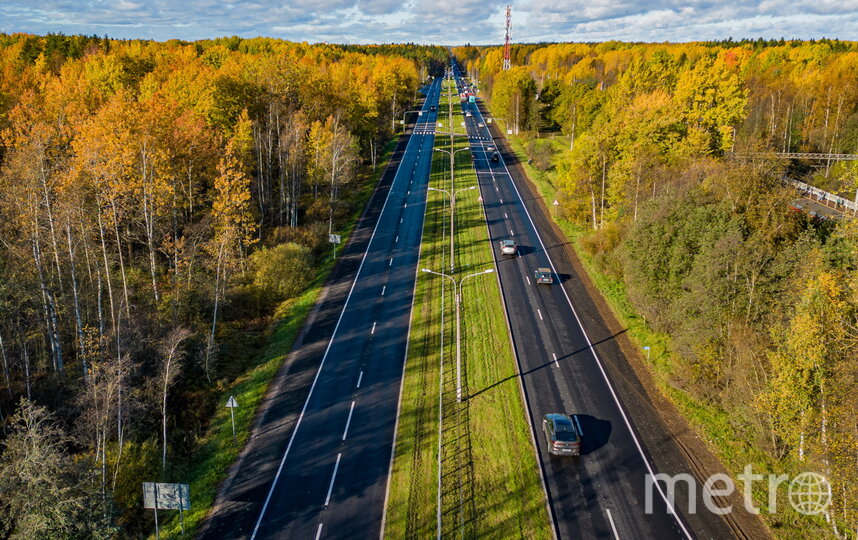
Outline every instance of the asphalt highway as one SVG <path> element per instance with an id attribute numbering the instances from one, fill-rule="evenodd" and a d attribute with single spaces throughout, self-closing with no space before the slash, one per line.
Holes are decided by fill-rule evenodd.
<path id="1" fill-rule="evenodd" d="M 201 536 L 208 538 L 284 538 L 307 539 L 334 538 L 378 538 L 382 530 L 389 473 L 422 230 L 437 111 L 429 109 L 438 103 L 440 79 L 430 85 L 418 117 L 345 300 L 314 375 L 299 412 L 284 430 L 277 412 L 271 412 L 255 433 L 254 440 L 265 440 L 265 448 L 255 450 L 256 459 L 243 459 L 227 487 L 236 486 L 221 499 Z M 278 430 L 279 437 L 265 437 L 267 428 Z M 288 394 L 273 397 L 289 400 Z M 276 402 L 268 411 L 278 411 Z"/>
<path id="2" fill-rule="evenodd" d="M 565 285 L 576 276 L 557 272 L 551 249 L 558 244 L 553 237 L 547 247 L 544 241 L 545 232 L 538 229 L 517 186 L 523 182 L 506 166 L 511 154 L 501 149 L 497 162 L 490 159 L 497 145 L 477 104 L 462 103 L 463 109 L 473 114 L 465 119 L 508 318 L 555 530 L 559 538 L 692 538 L 698 536 L 681 516 L 670 510 L 662 487 L 652 487 L 650 491 L 651 510 L 647 511 L 647 475 L 656 473 L 653 461 L 609 377 L 583 326 L 575 307 L 578 300 L 570 296 Z M 552 456 L 547 452 L 541 417 L 556 412 L 572 415 L 582 431 L 582 455 L 577 458 Z M 501 254 L 498 241 L 511 238 L 519 244 L 519 256 L 508 257 Z M 551 268 L 554 279 L 554 285 L 536 284 L 533 271 L 539 267 Z M 730 532 L 716 524 L 699 536 L 725 537 Z"/>

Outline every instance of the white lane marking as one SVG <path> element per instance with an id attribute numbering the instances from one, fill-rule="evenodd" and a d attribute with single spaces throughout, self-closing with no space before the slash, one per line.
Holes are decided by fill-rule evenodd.
<path id="1" fill-rule="evenodd" d="M 384 285 L 381 292 L 381 296 L 384 296 L 386 289 L 386 285 Z"/>
<path id="2" fill-rule="evenodd" d="M 606 383 L 613 399 L 633 440 L 641 458 L 649 474 L 654 478 L 655 472 L 644 454 L 642 446 L 635 433 L 624 409 L 593 345 L 577 313 L 565 288 L 560 287 L 584 336 L 589 348 Z M 655 481 L 655 485 L 666 506 L 669 514 L 673 515 L 684 534 L 689 540 L 693 538 L 688 529 L 659 483 Z M 524 211 L 543 250 L 547 250 L 529 212 L 505 162 L 501 156 L 501 161 Z M 549 265 L 554 273 L 557 273 L 552 260 L 548 257 Z"/>
<path id="3" fill-rule="evenodd" d="M 362 380 L 363 375 L 363 371 L 361 370 L 359 374 L 359 377 L 356 386 L 356 388 L 360 388 L 360 387 Z"/>
<path id="4" fill-rule="evenodd" d="M 510 229 L 510 235 L 513 236 L 514 236 L 514 233 L 512 229 Z"/>
<path id="5" fill-rule="evenodd" d="M 389 261 L 389 266 L 392 266 L 393 261 L 393 257 L 391 257 Z"/>
<path id="6" fill-rule="evenodd" d="M 507 213 L 504 213 L 504 216 L 507 220 L 508 218 L 508 217 Z"/>
<path id="7" fill-rule="evenodd" d="M 531 283 L 528 276 L 525 276 L 528 284 L 530 285 Z"/>
<path id="8" fill-rule="evenodd" d="M 342 437 L 342 441 L 346 440 L 348 431 L 354 408 L 356 402 L 352 400 L 349 413 L 345 427 Z"/>
<path id="9" fill-rule="evenodd" d="M 305 401 L 278 467 L 251 535 L 251 540 L 255 539 L 267 509 L 276 487 L 283 468 L 305 414 L 324 365 L 351 297 L 355 288 L 375 236 L 382 217 L 393 192 L 392 186 L 396 183 L 396 178 L 403 169 L 397 169 L 391 187 L 388 191 L 378 219 L 376 223 L 356 273 L 350 289 L 318 368 Z M 405 151 L 407 153 L 412 141 L 417 139 L 409 138 Z"/>
<path id="10" fill-rule="evenodd" d="M 405 218 L 401 218 L 400 220 L 400 224 L 403 223 L 403 219 Z"/>
<path id="11" fill-rule="evenodd" d="M 320 539 L 323 526 L 322 522 L 321 524 L 320 522 L 319 524 L 315 538 L 315 540 L 319 540 Z"/>
<path id="12" fill-rule="evenodd" d="M 499 192 L 499 188 L 496 186 L 495 185 L 496 192 Z"/>
<path id="13" fill-rule="evenodd" d="M 376 322 L 373 322 L 373 324 L 371 330 L 371 335 L 373 335 L 376 327 Z"/>
<path id="14" fill-rule="evenodd" d="M 552 353 L 553 358 L 555 366 L 555 367 L 559 367 L 559 365 L 556 353 Z"/>
<path id="15" fill-rule="evenodd" d="M 500 203 L 503 204 L 503 199 L 500 199 Z"/>
<path id="16" fill-rule="evenodd" d="M 325 501 L 324 505 L 326 508 L 329 504 L 332 493 L 333 487 L 341 457 L 342 453 L 338 453 L 333 473 L 329 487 Z"/>
<path id="17" fill-rule="evenodd" d="M 540 320 L 544 320 L 540 310 L 537 307 L 537 312 L 540 319 Z"/>
<path id="18" fill-rule="evenodd" d="M 609 509 L 606 509 L 606 513 L 615 539 L 619 540 L 619 536 L 613 520 L 612 517 L 611 513 Z"/>
<path id="19" fill-rule="evenodd" d="M 405 203 L 404 206 L 404 208 L 407 207 L 407 203 Z"/>
<path id="20" fill-rule="evenodd" d="M 398 243 L 399 236 L 397 235 L 395 239 L 395 243 Z"/>
<path id="21" fill-rule="evenodd" d="M 575 423 L 576 423 L 579 435 L 583 437 L 583 431 L 581 428 L 577 415 L 573 415 L 574 420 L 575 418 Z"/>
<path id="22" fill-rule="evenodd" d="M 410 190 L 408 190 L 407 193 L 407 195 L 410 195 Z"/>

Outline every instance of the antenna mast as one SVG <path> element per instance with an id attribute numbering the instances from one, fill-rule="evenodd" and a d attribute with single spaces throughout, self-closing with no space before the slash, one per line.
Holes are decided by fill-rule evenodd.
<path id="1" fill-rule="evenodd" d="M 508 70 L 511 66 L 510 34 L 511 32 L 511 5 L 507 5 L 506 10 L 506 21 L 505 30 L 506 28 L 505 38 L 503 62 L 503 70 Z"/>

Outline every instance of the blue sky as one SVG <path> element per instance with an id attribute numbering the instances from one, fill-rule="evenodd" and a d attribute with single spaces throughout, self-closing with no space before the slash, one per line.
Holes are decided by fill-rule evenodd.
<path id="1" fill-rule="evenodd" d="M 296 41 L 350 43 L 376 43 L 405 42 L 445 44 L 496 44 L 503 40 L 503 13 L 506 0 L 279 0 L 0 0 L 0 32 L 107 34 L 114 38 L 182 39 L 191 40 L 234 35 L 245 37 L 267 36 Z M 736 0 L 732 2 L 711 0 L 519 0 L 513 2 L 512 31 L 514 42 L 555 41 L 685 41 L 750 37 L 807 39 L 825 37 L 858 41 L 858 0 Z"/>

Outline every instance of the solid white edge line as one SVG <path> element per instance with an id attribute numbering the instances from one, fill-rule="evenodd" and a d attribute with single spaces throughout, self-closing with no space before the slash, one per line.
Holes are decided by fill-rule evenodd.
<path id="1" fill-rule="evenodd" d="M 352 401 L 351 404 L 349 412 L 342 437 L 342 441 L 346 440 L 350 423 L 352 416 L 355 404 L 355 401 Z"/>
<path id="2" fill-rule="evenodd" d="M 323 526 L 322 522 L 321 524 L 320 522 L 319 524 L 315 538 L 315 540 L 319 540 L 320 539 Z"/>
<path id="3" fill-rule="evenodd" d="M 360 388 L 360 387 L 362 380 L 363 374 L 363 370 L 361 370 L 359 374 L 358 381 L 357 380 L 356 388 Z"/>
<path id="4" fill-rule="evenodd" d="M 329 486 L 327 494 L 324 505 L 325 507 L 329 506 L 331 496 L 339 465 L 341 459 L 342 453 L 338 453 L 334 469 Z"/>
<path id="5" fill-rule="evenodd" d="M 391 454 L 388 471 L 387 484 L 385 492 L 384 505 L 381 530 L 378 539 L 383 540 L 386 524 L 387 509 L 391 486 L 393 467 L 396 450 L 396 444 L 404 385 L 404 377 L 410 343 L 411 323 L 412 325 L 414 307 L 416 296 L 416 283 L 419 276 L 420 270 L 419 260 L 422 253 L 422 244 L 425 223 L 421 225 L 421 236 L 418 251 L 418 263 L 415 268 L 414 287 L 415 290 L 412 296 L 412 301 L 409 319 L 409 326 L 406 341 L 406 347 L 402 371 L 396 418 L 394 430 Z M 425 220 L 425 208 L 424 210 L 424 222 Z"/>
<path id="6" fill-rule="evenodd" d="M 561 289 L 572 311 L 600 371 L 619 410 L 624 422 L 649 473 L 654 479 L 655 473 L 644 453 L 643 449 L 634 431 L 622 405 L 614 389 L 585 329 L 564 287 L 561 284 Z M 501 161 L 525 213 L 549 262 L 552 269 L 556 275 L 556 270 L 535 224 L 526 207 L 515 182 L 505 162 L 501 156 Z M 661 486 L 658 482 L 653 482 L 671 514 L 689 540 L 693 538 L 691 534 L 675 509 L 668 499 Z"/>
<path id="7" fill-rule="evenodd" d="M 255 538 L 280 476 L 287 457 L 307 408 L 338 329 L 348 305 L 351 296 L 358 280 L 365 261 L 382 218 L 391 194 L 393 193 L 396 180 L 401 168 L 397 166 L 397 171 L 391 184 L 375 225 L 358 269 L 333 331 L 318 369 L 311 385 L 310 389 L 288 443 L 260 513 L 251 535 L 251 540 Z M 407 154 L 412 141 L 417 140 L 410 136 L 403 155 Z"/>
<path id="8" fill-rule="evenodd" d="M 606 508 L 605 510 L 614 536 L 615 540 L 619 540 L 619 536 L 613 520 L 612 517 L 610 510 Z"/>
<path id="9" fill-rule="evenodd" d="M 515 344 L 509 318 L 509 312 L 499 271 L 497 267 L 497 256 L 492 249 L 492 260 L 495 267 L 495 274 L 503 306 L 508 335 L 517 373 L 517 380 L 521 398 L 528 418 L 533 417 L 523 380 L 520 359 L 516 351 Z M 540 482 L 545 495 L 544 500 L 545 507 L 552 524 L 552 535 L 555 540 L 559 539 L 555 514 L 549 502 L 547 484 L 544 474 L 545 470 L 542 456 L 539 451 L 540 443 L 533 425 L 528 421 L 528 429 L 534 442 L 533 449 L 538 466 Z M 491 238 L 488 222 L 487 210 L 485 205 L 481 205 L 488 238 Z M 479 188 L 482 194 L 482 190 L 476 168 L 473 167 L 478 183 Z"/>

